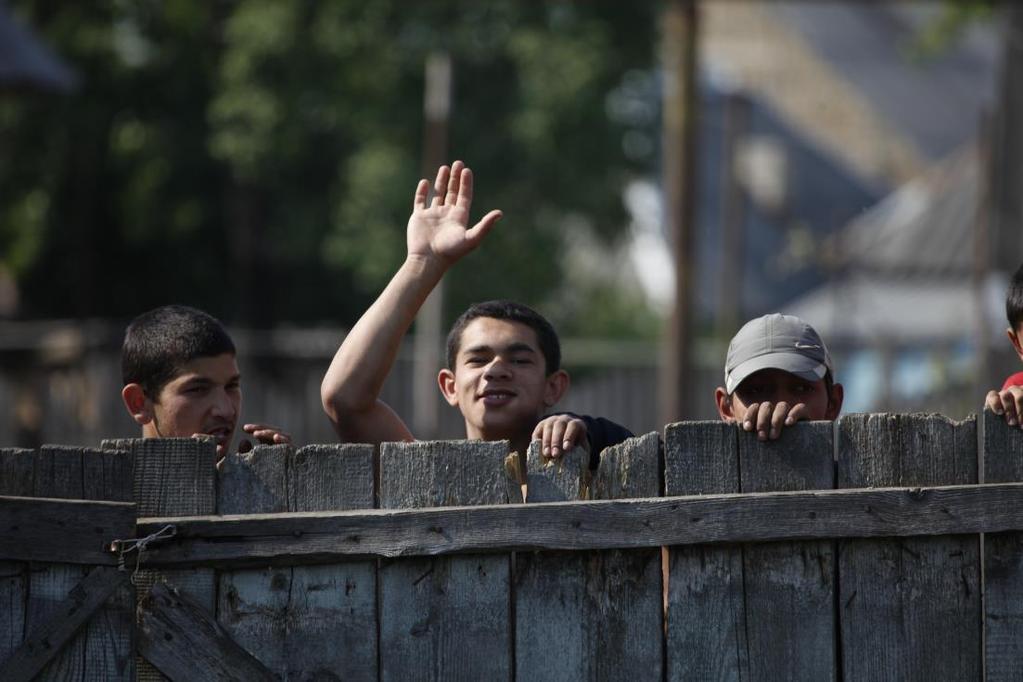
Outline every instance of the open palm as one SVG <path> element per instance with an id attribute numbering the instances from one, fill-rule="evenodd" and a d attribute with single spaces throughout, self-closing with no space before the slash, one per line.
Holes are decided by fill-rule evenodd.
<path id="1" fill-rule="evenodd" d="M 449 263 L 458 259 L 476 247 L 485 235 L 502 214 L 496 210 L 490 212 L 470 229 L 468 225 L 473 192 L 472 172 L 460 161 L 455 161 L 451 168 L 443 165 L 438 171 L 434 186 L 436 195 L 428 203 L 429 183 L 425 180 L 421 180 L 415 192 L 413 212 L 409 220 L 407 234 L 407 247 L 409 257 L 438 258 Z"/>

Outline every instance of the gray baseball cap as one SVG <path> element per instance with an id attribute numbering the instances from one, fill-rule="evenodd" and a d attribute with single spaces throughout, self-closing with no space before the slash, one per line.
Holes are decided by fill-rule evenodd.
<path id="1" fill-rule="evenodd" d="M 834 372 L 830 355 L 822 339 L 813 327 L 798 317 L 774 313 L 757 318 L 746 323 L 732 339 L 729 345 L 725 367 L 725 386 L 728 394 L 732 394 L 745 379 L 759 370 L 772 368 L 786 371 L 809 381 L 816 381 L 823 378 L 828 371 Z"/>

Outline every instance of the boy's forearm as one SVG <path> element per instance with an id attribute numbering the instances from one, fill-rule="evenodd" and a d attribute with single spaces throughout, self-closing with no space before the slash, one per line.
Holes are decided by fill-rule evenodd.
<path id="1" fill-rule="evenodd" d="M 379 297 L 363 315 L 346 337 L 332 360 L 321 385 L 321 396 L 325 410 L 336 425 L 340 425 L 348 415 L 371 410 L 376 404 L 384 382 L 392 368 L 402 341 L 424 301 L 440 280 L 448 265 L 439 259 L 426 259 L 410 257 L 401 266 Z"/>

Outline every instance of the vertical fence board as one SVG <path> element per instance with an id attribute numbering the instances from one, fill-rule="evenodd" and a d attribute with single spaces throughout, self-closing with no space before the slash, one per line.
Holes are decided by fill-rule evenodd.
<path id="1" fill-rule="evenodd" d="M 733 545 L 696 545 L 669 548 L 669 577 L 667 626 L 667 676 L 669 680 L 736 680 L 749 678 L 749 655 L 746 636 L 746 615 L 744 603 L 742 549 Z M 706 421 L 677 423 L 666 426 L 664 438 L 665 462 L 665 491 L 667 496 L 733 493 L 739 492 L 737 428 L 730 424 Z"/>
<path id="2" fill-rule="evenodd" d="M 376 578 L 374 561 L 357 561 L 333 565 L 224 572 L 220 575 L 219 620 L 241 645 L 283 679 L 364 679 L 377 677 L 376 622 Z M 291 511 L 315 511 L 372 508 L 373 504 L 373 447 L 365 445 L 308 446 L 296 452 L 289 446 L 257 446 L 252 452 L 227 458 L 220 473 L 219 513 L 245 513 Z"/>
<path id="3" fill-rule="evenodd" d="M 595 646 L 587 627 L 586 558 L 581 552 L 516 552 L 514 564 L 515 634 L 516 680 L 567 680 L 592 679 L 591 669 Z M 589 454 L 579 447 L 555 460 L 543 458 L 539 441 L 533 441 L 527 455 L 527 503 L 580 500 L 588 498 L 590 481 Z"/>
<path id="4" fill-rule="evenodd" d="M 26 602 L 28 594 L 28 564 L 19 562 L 8 562 L 0 561 L 0 663 L 6 660 L 21 644 L 25 635 Z M 0 453 L 0 494 L 15 496 L 31 496 L 33 492 L 33 471 L 35 452 L 29 449 L 11 448 L 1 448 Z"/>
<path id="5" fill-rule="evenodd" d="M 984 535 L 985 633 L 985 670 L 988 681 L 1018 680 L 1020 664 L 1023 659 L 1023 532 L 1007 532 Z M 983 447 L 985 483 L 1023 482 L 1023 429 L 1007 425 L 1004 417 L 985 411 L 983 415 Z"/>
<path id="6" fill-rule="evenodd" d="M 516 676 L 520 680 L 661 679 L 663 663 L 663 607 L 660 548 L 626 551 L 517 553 L 515 570 L 516 634 Z M 580 499 L 619 499 L 658 496 L 660 489 L 660 437 L 655 433 L 605 449 L 595 478 L 588 487 L 588 456 L 582 450 L 556 461 L 544 461 L 535 442 L 529 452 L 528 502 L 544 502 Z"/>
<path id="7" fill-rule="evenodd" d="M 381 679 L 471 680 L 508 678 L 512 669 L 510 610 L 510 556 L 499 554 L 383 561 L 379 576 L 381 671 Z M 380 507 L 385 508 L 414 508 L 456 505 L 501 504 L 509 500 L 504 461 L 508 453 L 507 441 L 382 443 L 380 453 Z"/>
<path id="8" fill-rule="evenodd" d="M 664 617 L 661 548 L 600 552 L 588 557 L 587 592 L 590 598 L 588 618 L 595 658 L 593 678 L 611 680 L 661 680 L 663 676 L 664 648 Z M 661 489 L 661 440 L 659 434 L 652 433 L 606 449 L 602 455 L 598 471 L 593 483 L 591 497 L 598 500 L 657 497 Z"/>
<path id="9" fill-rule="evenodd" d="M 830 541 L 760 543 L 747 545 L 743 549 L 746 618 L 751 678 L 757 680 L 825 680 L 837 678 L 834 601 L 835 597 L 835 545 Z M 743 493 L 834 488 L 833 422 L 804 422 L 785 428 L 779 440 L 764 442 L 757 440 L 755 433 L 740 431 L 738 437 L 740 488 Z"/>
<path id="10" fill-rule="evenodd" d="M 67 643 L 40 674 L 45 679 L 134 679 L 132 634 L 134 619 L 134 595 L 130 585 L 118 589 L 105 606 L 96 613 L 85 628 Z M 126 452 L 61 446 L 43 446 L 37 453 L 33 478 L 33 496 L 40 497 L 126 501 L 130 500 L 131 458 Z M 46 622 L 89 571 L 87 566 L 48 563 L 34 565 L 30 579 L 26 631 L 30 630 L 38 623 Z"/>
<path id="11" fill-rule="evenodd" d="M 131 453 L 134 465 L 132 481 L 132 494 L 137 507 L 138 516 L 172 516 L 209 515 L 215 512 L 216 496 L 215 483 L 216 446 L 212 439 L 171 438 L 167 439 L 115 439 L 102 441 L 102 448 L 122 450 Z M 215 607 L 215 578 L 213 569 L 195 568 L 160 571 L 139 570 L 134 579 L 138 599 L 144 598 L 156 581 L 165 580 L 212 613 Z M 143 681 L 164 679 L 144 658 L 136 657 L 138 679 Z"/>
<path id="12" fill-rule="evenodd" d="M 842 659 L 845 679 L 981 679 L 981 632 L 978 536 L 942 536 L 883 540 L 847 540 L 840 543 L 839 578 Z M 976 424 L 974 418 L 958 424 L 938 415 L 878 415 L 848 415 L 840 421 L 838 463 L 839 487 L 927 486 L 977 483 Z"/>

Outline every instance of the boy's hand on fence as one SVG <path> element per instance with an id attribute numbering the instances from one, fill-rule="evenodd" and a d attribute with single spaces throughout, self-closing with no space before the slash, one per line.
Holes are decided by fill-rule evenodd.
<path id="1" fill-rule="evenodd" d="M 408 257 L 412 259 L 437 260 L 446 267 L 478 246 L 485 235 L 503 214 L 498 210 L 491 211 L 472 227 L 467 228 L 473 196 L 473 178 L 471 170 L 460 161 L 455 161 L 451 168 L 441 165 L 434 182 L 435 196 L 428 202 L 430 185 L 426 179 L 420 180 L 415 192 L 413 211 L 408 223 L 407 234 Z"/>
<path id="2" fill-rule="evenodd" d="M 746 432 L 756 431 L 758 439 L 762 441 L 779 439 L 783 427 L 792 425 L 799 421 L 807 418 L 807 407 L 803 402 L 792 405 L 786 402 L 773 403 L 769 402 L 753 403 L 748 406 L 742 422 L 742 427 Z"/>
<path id="3" fill-rule="evenodd" d="M 588 448 L 587 429 L 585 422 L 574 415 L 563 414 L 546 417 L 537 424 L 532 435 L 532 440 L 540 440 L 542 444 L 541 451 L 543 455 L 552 458 L 556 458 L 580 445 Z"/>
<path id="4" fill-rule="evenodd" d="M 1004 416 L 1008 425 L 1013 426 L 1019 425 L 1023 426 L 1023 393 L 1023 387 L 1017 386 L 1011 386 L 1001 391 L 988 391 L 985 402 L 985 408 L 990 409 L 993 413 Z"/>
<path id="5" fill-rule="evenodd" d="M 291 443 L 291 435 L 277 427 L 263 424 L 243 424 L 243 431 L 255 437 L 259 443 L 271 445 L 274 444 L 284 444 Z"/>

